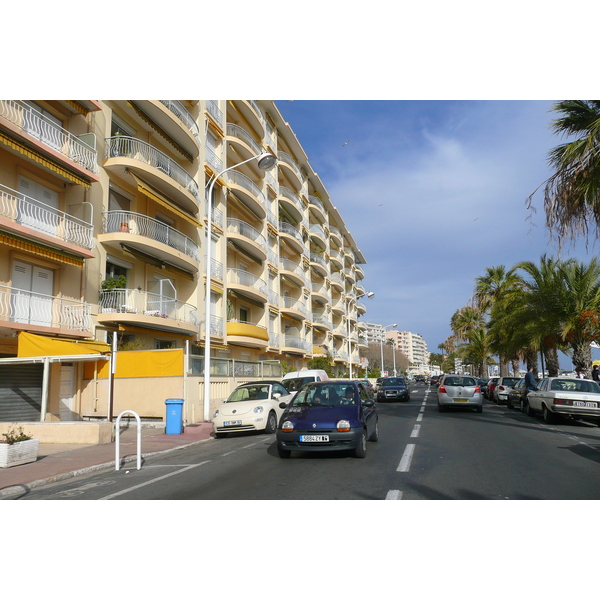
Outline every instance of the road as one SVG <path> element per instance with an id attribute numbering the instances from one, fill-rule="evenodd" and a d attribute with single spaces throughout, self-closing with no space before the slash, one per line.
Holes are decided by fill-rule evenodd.
<path id="1" fill-rule="evenodd" d="M 485 400 L 483 414 L 467 411 L 438 413 L 435 389 L 417 383 L 411 389 L 411 400 L 407 403 L 378 403 L 380 433 L 379 442 L 369 442 L 366 459 L 358 459 L 343 453 L 327 454 L 292 454 L 290 459 L 279 459 L 274 435 L 254 434 L 229 437 L 198 446 L 157 456 L 147 460 L 139 472 L 134 468 L 103 472 L 34 489 L 20 499 L 118 500 L 179 499 L 218 500 L 451 500 L 600 499 L 600 428 L 590 424 L 566 422 L 550 426 L 540 420 Z"/>

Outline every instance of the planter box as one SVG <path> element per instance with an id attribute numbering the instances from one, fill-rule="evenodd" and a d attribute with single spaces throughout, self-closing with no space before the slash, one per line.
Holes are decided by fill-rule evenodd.
<path id="1" fill-rule="evenodd" d="M 33 439 L 15 443 L 11 445 L 9 444 L 0 443 L 0 467 L 5 468 L 37 461 L 37 459 L 39 444 L 39 439 Z"/>

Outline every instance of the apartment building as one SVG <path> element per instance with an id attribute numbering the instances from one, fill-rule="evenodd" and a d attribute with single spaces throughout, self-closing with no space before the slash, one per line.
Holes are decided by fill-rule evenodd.
<path id="1" fill-rule="evenodd" d="M 418 373 L 423 373 L 429 362 L 429 353 L 427 349 L 427 344 L 421 335 L 406 331 L 387 330 L 386 335 L 387 339 L 393 340 L 395 347 L 403 353 L 409 360 L 411 367 L 409 372 Z"/>
<path id="2" fill-rule="evenodd" d="M 119 350 L 182 352 L 183 368 L 168 372 L 183 383 L 180 394 L 197 399 L 207 330 L 210 336 L 211 372 L 223 377 L 280 376 L 282 361 L 295 370 L 304 366 L 312 356 L 330 355 L 339 374 L 347 372 L 351 361 L 358 369 L 360 348 L 366 346 L 365 325 L 357 322 L 367 309 L 362 301 L 365 259 L 324 185 L 311 166 L 300 143 L 273 101 L 220 100 L 18 101 L 0 100 L 0 355 L 17 386 L 33 390 L 26 401 L 11 390 L 0 391 L 0 420 L 75 420 L 103 413 L 93 389 L 102 373 L 106 374 L 109 351 L 115 339 Z M 254 158 L 267 151 L 278 159 L 273 170 L 262 171 Z M 33 349 L 27 353 L 25 339 L 40 345 L 39 355 L 52 356 L 52 364 L 42 367 Z M 174 390 L 154 383 L 150 386 L 155 404 Z M 60 352 L 46 349 L 50 340 L 67 342 Z M 157 415 L 164 409 L 144 403 L 139 410 Z M 210 290 L 210 323 L 205 323 L 207 286 Z M 210 264 L 206 264 L 207 243 L 210 247 Z M 140 389 L 132 382 L 130 397 Z"/>

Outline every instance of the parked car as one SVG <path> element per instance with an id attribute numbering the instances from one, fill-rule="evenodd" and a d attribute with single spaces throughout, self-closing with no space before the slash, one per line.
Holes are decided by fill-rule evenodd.
<path id="1" fill-rule="evenodd" d="M 493 377 L 488 380 L 488 382 L 487 387 L 483 396 L 487 399 L 493 399 L 493 394 L 495 386 L 499 379 L 499 377 Z"/>
<path id="2" fill-rule="evenodd" d="M 402 377 L 387 377 L 383 379 L 377 392 L 377 401 L 390 400 L 396 400 L 409 401 L 410 398 L 410 394 L 406 380 Z"/>
<path id="3" fill-rule="evenodd" d="M 415 378 L 415 382 L 425 382 L 425 379 L 423 375 L 416 375 Z"/>
<path id="4" fill-rule="evenodd" d="M 325 370 L 313 370 L 305 369 L 305 370 L 289 372 L 282 379 L 281 383 L 290 394 L 294 395 L 305 383 L 317 381 L 325 381 L 330 379 Z"/>
<path id="5" fill-rule="evenodd" d="M 493 392 L 493 400 L 498 404 L 503 404 L 507 402 L 508 393 L 513 386 L 519 381 L 520 377 L 500 377 L 496 383 Z"/>
<path id="6" fill-rule="evenodd" d="M 527 396 L 527 413 L 531 416 L 537 413 L 541 413 L 546 423 L 553 423 L 561 416 L 590 419 L 596 422 L 600 421 L 600 386 L 596 382 L 591 380 L 562 377 L 551 377 L 540 380 L 537 391 L 530 391 Z"/>
<path id="7" fill-rule="evenodd" d="M 215 437 L 223 437 L 229 433 L 264 430 L 265 433 L 275 433 L 280 417 L 283 413 L 283 407 L 294 397 L 277 381 L 266 380 L 239 385 L 224 402 L 214 412 L 212 420 Z"/>
<path id="8" fill-rule="evenodd" d="M 429 381 L 429 385 L 433 387 L 437 387 L 439 385 L 439 381 L 441 377 L 440 375 L 432 375 Z"/>
<path id="9" fill-rule="evenodd" d="M 375 401 L 364 382 L 356 380 L 350 381 L 331 380 L 326 382 L 307 383 L 295 396 L 289 405 L 280 404 L 284 412 L 280 420 L 276 433 L 278 454 L 282 458 L 288 458 L 292 451 L 309 452 L 321 452 L 347 450 L 352 451 L 356 457 L 365 458 L 367 451 L 367 440 L 376 442 L 379 436 L 378 417 Z"/>
<path id="10" fill-rule="evenodd" d="M 478 380 L 477 378 L 478 385 L 480 386 L 481 392 L 483 397 L 485 397 L 485 393 L 487 389 L 487 387 L 488 379 L 483 379 L 479 378 Z"/>
<path id="11" fill-rule="evenodd" d="M 524 378 L 520 378 L 509 391 L 507 397 L 507 407 L 510 408 L 516 407 L 521 408 L 521 407 L 527 396 L 527 391 Z"/>
<path id="12" fill-rule="evenodd" d="M 477 412 L 482 413 L 482 408 L 483 400 L 480 388 L 475 377 L 462 375 L 448 374 L 442 377 L 440 384 L 437 390 L 438 404 L 438 409 L 441 413 L 449 407 L 463 407 L 474 408 Z"/>

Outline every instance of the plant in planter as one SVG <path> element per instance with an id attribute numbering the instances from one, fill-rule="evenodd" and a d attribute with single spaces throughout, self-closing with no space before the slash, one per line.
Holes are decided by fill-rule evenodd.
<path id="1" fill-rule="evenodd" d="M 2 439 L 0 439 L 0 467 L 5 468 L 37 461 L 39 446 L 39 439 L 34 439 L 23 431 L 23 427 L 16 428 L 14 425 L 7 433 L 2 434 Z"/>

